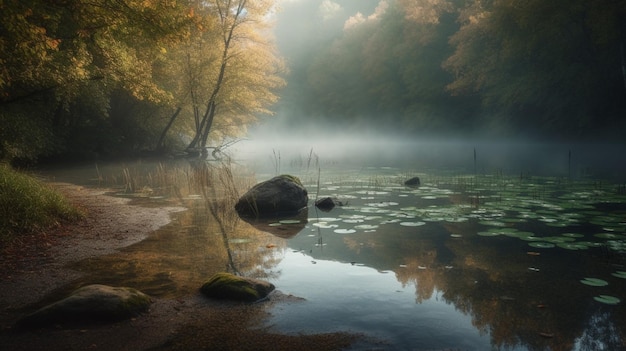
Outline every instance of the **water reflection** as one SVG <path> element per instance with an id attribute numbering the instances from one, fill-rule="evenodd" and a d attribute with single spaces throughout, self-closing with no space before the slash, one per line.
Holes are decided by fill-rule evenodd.
<path id="1" fill-rule="evenodd" d="M 343 330 L 370 333 L 388 340 L 397 349 L 455 348 L 480 351 L 489 347 L 520 350 L 615 350 L 624 349 L 626 281 L 618 272 L 625 271 L 623 253 L 626 230 L 626 197 L 616 187 L 593 180 L 576 182 L 559 178 L 530 178 L 498 174 L 481 176 L 439 173 L 427 174 L 387 168 L 326 170 L 322 179 L 319 171 L 295 170 L 311 194 L 334 197 L 346 204 L 324 213 L 311 206 L 304 218 L 243 222 L 232 209 L 238 195 L 256 182 L 268 178 L 230 164 L 212 168 L 204 164 L 158 165 L 131 181 L 143 200 L 158 204 L 168 200 L 183 204 L 190 209 L 176 216 L 175 221 L 146 240 L 117 254 L 79 263 L 78 269 L 88 272 L 85 282 L 133 286 L 154 296 L 172 297 L 195 293 L 202 281 L 214 273 L 225 270 L 252 277 L 269 279 L 283 292 L 305 298 L 306 302 L 282 305 L 272 310 L 273 318 L 267 323 L 284 332 L 307 333 Z M 420 175 L 422 186 L 414 190 L 401 184 L 410 175 Z M 607 286 L 590 286 L 580 283 L 586 276 L 607 281 Z M 606 305 L 593 298 L 604 295 L 622 299 L 617 305 Z"/>

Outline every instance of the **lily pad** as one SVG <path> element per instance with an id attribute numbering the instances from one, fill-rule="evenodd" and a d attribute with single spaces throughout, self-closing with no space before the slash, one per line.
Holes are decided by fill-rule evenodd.
<path id="1" fill-rule="evenodd" d="M 364 224 L 362 225 L 358 225 L 354 227 L 354 229 L 365 230 L 372 230 L 378 228 L 378 225 L 372 225 Z"/>
<path id="2" fill-rule="evenodd" d="M 530 242 L 528 245 L 532 247 L 539 248 L 551 248 L 555 247 L 555 244 L 546 242 Z"/>
<path id="3" fill-rule="evenodd" d="M 349 234 L 356 233 L 356 230 L 352 229 L 335 229 L 334 232 L 338 234 Z"/>
<path id="4" fill-rule="evenodd" d="M 600 295 L 595 297 L 594 296 L 594 300 L 602 303 L 611 305 L 615 305 L 621 302 L 622 301 L 618 298 L 613 296 L 607 295 Z"/>
<path id="5" fill-rule="evenodd" d="M 585 236 L 583 234 L 575 233 L 564 233 L 560 235 L 562 235 L 562 236 L 574 238 L 580 238 Z"/>
<path id="6" fill-rule="evenodd" d="M 404 226 L 413 227 L 421 226 L 426 224 L 425 222 L 421 221 L 417 221 L 415 222 L 400 222 L 400 225 Z"/>
<path id="7" fill-rule="evenodd" d="M 585 278 L 581 280 L 580 281 L 580 282 L 586 285 L 599 287 L 608 285 L 608 282 L 604 280 L 596 278 Z"/>
<path id="8" fill-rule="evenodd" d="M 298 224 L 302 222 L 299 220 L 280 220 L 279 223 L 284 224 Z"/>
<path id="9" fill-rule="evenodd" d="M 588 246 L 582 243 L 558 243 L 557 246 L 565 249 L 572 250 L 584 250 L 589 248 Z"/>
<path id="10" fill-rule="evenodd" d="M 501 234 L 500 232 L 496 231 L 480 231 L 482 232 L 478 232 L 477 235 L 482 236 L 488 237 L 497 236 Z"/>
<path id="11" fill-rule="evenodd" d="M 617 271 L 611 274 L 614 275 L 612 276 L 619 278 L 626 279 L 626 272 L 624 271 Z"/>

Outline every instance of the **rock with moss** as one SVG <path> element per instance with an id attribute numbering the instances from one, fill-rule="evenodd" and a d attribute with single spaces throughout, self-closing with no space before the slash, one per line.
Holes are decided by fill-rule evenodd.
<path id="1" fill-rule="evenodd" d="M 240 216 L 256 218 L 263 217 L 272 217 L 290 215 L 296 214 L 308 206 L 308 195 L 307 191 L 297 177 L 289 175 L 281 175 L 257 184 L 242 196 L 234 206 Z"/>
<path id="2" fill-rule="evenodd" d="M 90 322 L 113 322 L 131 318 L 147 311 L 152 301 L 149 296 L 135 289 L 126 287 L 114 287 L 95 284 L 80 288 L 67 297 L 61 300 L 46 306 L 25 317 L 18 322 L 19 327 L 41 327 L 54 324 L 70 324 Z"/>
<path id="3" fill-rule="evenodd" d="M 252 302 L 264 299 L 275 289 L 274 285 L 268 282 L 256 279 L 242 277 L 223 272 L 214 275 L 206 282 L 201 286 L 200 292 L 209 298 L 236 300 L 241 301 Z"/>

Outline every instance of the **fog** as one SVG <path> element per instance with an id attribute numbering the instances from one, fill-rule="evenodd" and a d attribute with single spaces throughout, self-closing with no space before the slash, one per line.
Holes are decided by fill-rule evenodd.
<path id="1" fill-rule="evenodd" d="M 450 38 L 460 30 L 456 12 L 436 5 L 438 1 L 420 5 L 404 2 L 413 11 L 397 18 L 398 7 L 393 11 L 389 7 L 400 2 L 380 0 L 282 0 L 276 19 L 275 32 L 278 48 L 289 66 L 288 82 L 275 109 L 275 115 L 250 128 L 248 138 L 236 146 L 241 157 L 267 161 L 280 156 L 284 165 L 294 159 L 319 158 L 320 162 L 339 162 L 356 166 L 388 166 L 419 171 L 431 168 L 445 168 L 484 173 L 500 172 L 580 177 L 592 174 L 602 174 L 621 179 L 626 164 L 625 147 L 619 129 L 622 124 L 592 114 L 576 104 L 581 100 L 572 95 L 568 101 L 562 99 L 568 93 L 560 91 L 556 100 L 540 91 L 543 106 L 537 106 L 537 99 L 517 93 L 508 108 L 490 107 L 476 94 L 465 96 L 450 93 L 449 85 L 455 78 L 442 67 L 455 48 Z M 527 88 L 512 81 L 506 81 L 496 90 L 522 91 Z M 529 75 L 538 73 L 512 62 L 510 70 Z M 537 81 L 530 89 L 540 89 L 542 81 Z M 545 80 L 552 79 L 550 72 L 544 73 Z"/>

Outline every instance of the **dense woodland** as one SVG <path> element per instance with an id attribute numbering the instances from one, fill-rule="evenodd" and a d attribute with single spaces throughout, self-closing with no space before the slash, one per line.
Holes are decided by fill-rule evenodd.
<path id="1" fill-rule="evenodd" d="M 509 135 L 540 135 L 545 137 L 584 139 L 599 135 L 619 138 L 626 123 L 626 0 L 418 0 L 308 1 L 317 13 L 307 17 L 294 10 L 304 1 L 252 0 L 5 0 L 0 3 L 0 160 L 33 161 L 38 159 L 119 157 L 147 150 L 201 149 L 245 134 L 247 126 L 277 111 L 299 129 L 331 123 L 341 127 L 385 129 L 411 135 L 457 131 Z M 289 31 L 280 19 L 289 17 L 301 26 L 299 46 L 279 47 L 273 38 Z M 322 9 L 344 10 L 344 17 L 324 15 Z M 365 12 L 353 13 L 347 10 L 353 5 Z"/>

